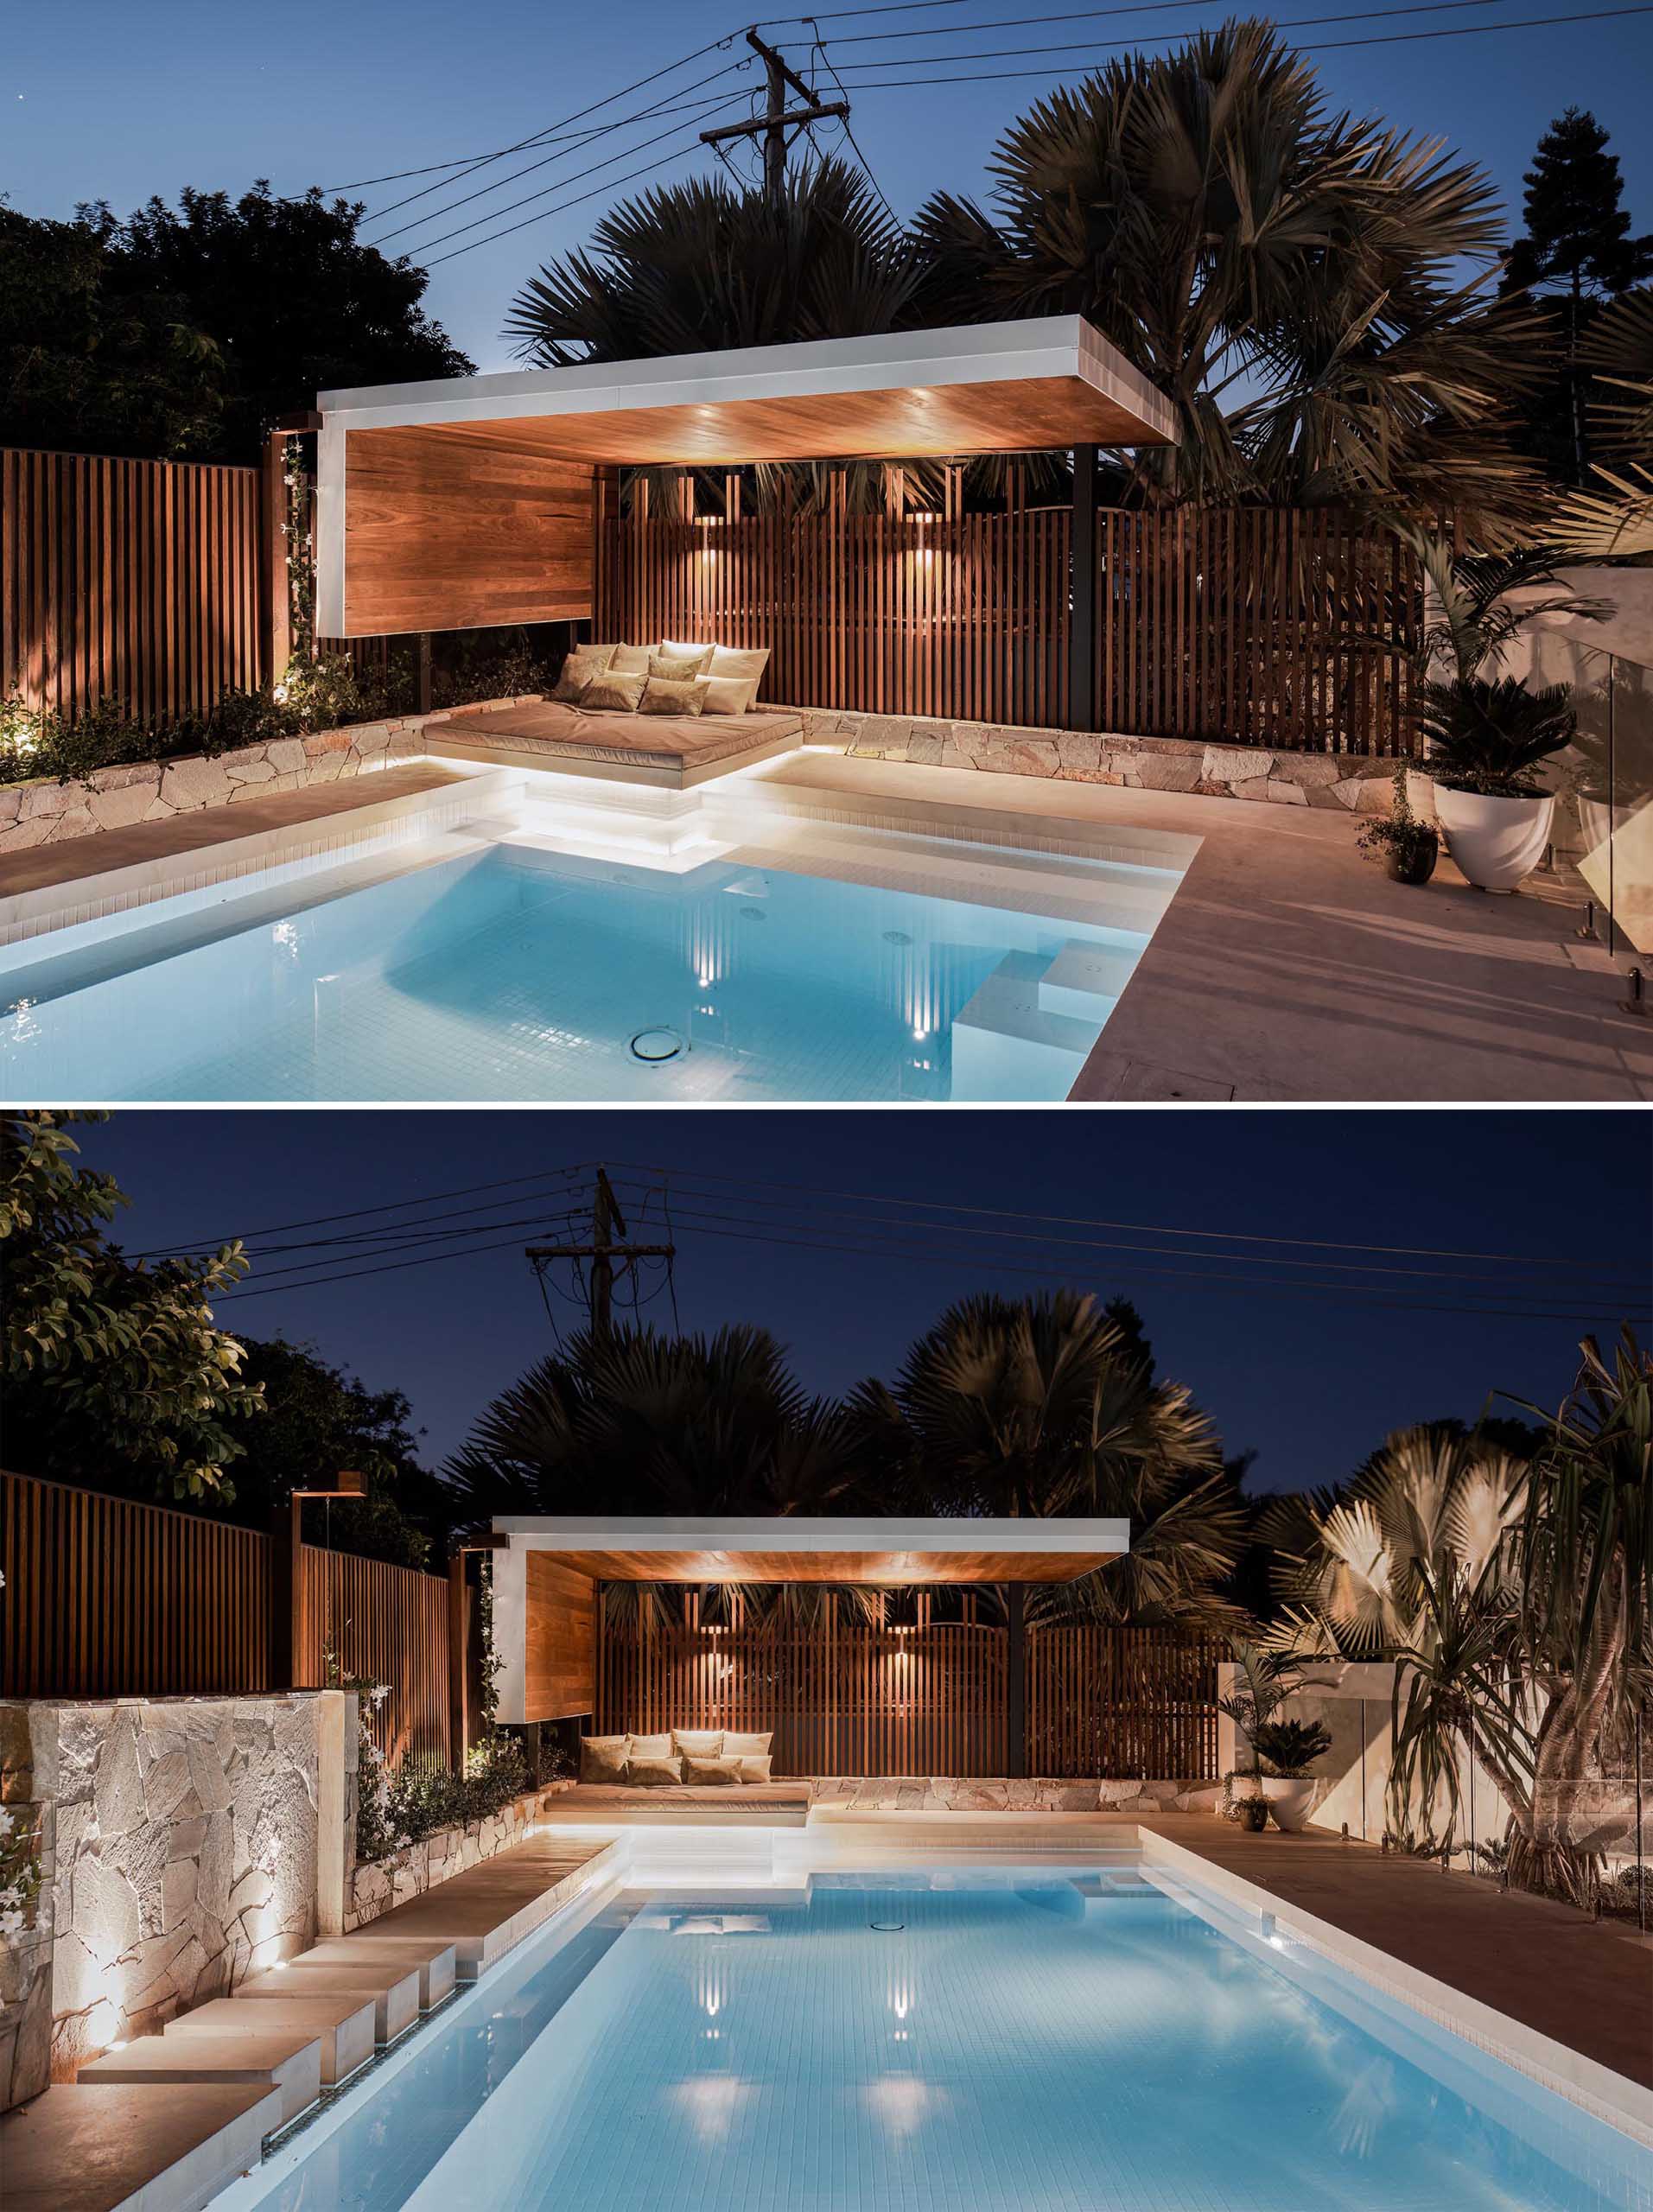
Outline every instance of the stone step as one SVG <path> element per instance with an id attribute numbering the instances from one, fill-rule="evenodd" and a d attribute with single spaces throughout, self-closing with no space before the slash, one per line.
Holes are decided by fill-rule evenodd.
<path id="1" fill-rule="evenodd" d="M 356 1937 L 368 1942 L 415 1938 L 454 1945 L 461 1981 L 472 1980 L 581 1892 L 595 1870 L 616 1855 L 616 1838 L 576 1844 L 572 1839 L 537 1836 L 453 1877 L 354 1931 Z"/>
<path id="2" fill-rule="evenodd" d="M 168 2022 L 164 2031 L 165 2039 L 227 2036 L 265 2036 L 285 2030 L 316 2038 L 320 2041 L 322 2084 L 334 2086 L 372 2057 L 375 2046 L 375 2000 L 372 1994 L 317 1993 L 245 2001 L 238 1996 L 215 1999 Z"/>
<path id="3" fill-rule="evenodd" d="M 323 1938 L 312 1946 L 295 1964 L 348 1966 L 372 1963 L 388 1957 L 401 1961 L 418 1973 L 420 2009 L 429 2011 L 443 2002 L 455 1987 L 456 1958 L 455 1944 L 435 1939 L 400 1938 L 390 1936 L 373 1936 L 370 1929 L 358 1935 Z"/>
<path id="4" fill-rule="evenodd" d="M 346 1964 L 310 1963 L 302 1956 L 244 1980 L 232 1993 L 233 1999 L 262 2004 L 316 1994 L 370 1997 L 374 2004 L 376 2039 L 381 2045 L 393 2041 L 416 2022 L 420 2010 L 418 1967 L 406 1960 L 387 1956 L 381 1961 Z"/>
<path id="5" fill-rule="evenodd" d="M 997 965 L 953 1021 L 951 1035 L 952 1101 L 1021 1101 L 1066 1096 L 1095 1043 L 1099 1024 L 1045 1010 L 1040 1004 L 1039 985 L 1051 963 L 1038 954 L 1012 953 Z"/>
<path id="6" fill-rule="evenodd" d="M 257 2082 L 107 2083 L 54 2086 L 0 2120 L 0 2170 L 5 2212 L 200 2212 L 220 2190 L 257 2163 L 264 2138 L 282 2124 L 282 2094 Z"/>
<path id="7" fill-rule="evenodd" d="M 142 2037 L 124 2048 L 106 2052 L 80 2066 L 77 2078 L 81 2084 L 213 2082 L 221 2085 L 262 2084 L 280 2094 L 282 2124 L 294 2120 L 318 2100 L 321 2091 L 321 2045 L 318 2038 L 284 2030 L 277 2033 L 168 2038 L 160 2034 Z"/>
<path id="8" fill-rule="evenodd" d="M 1096 1022 L 1104 1020 L 1134 972 L 1141 949 L 1077 939 L 1067 942 L 1039 980 L 1038 995 L 1040 1007 L 1046 1011 Z"/>

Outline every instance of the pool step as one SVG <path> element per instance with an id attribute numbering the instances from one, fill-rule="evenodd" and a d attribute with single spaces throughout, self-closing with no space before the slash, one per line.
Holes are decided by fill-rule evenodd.
<path id="1" fill-rule="evenodd" d="M 330 2087 L 346 2079 L 373 2056 L 375 2046 L 375 2002 L 372 1993 L 313 1993 L 261 1999 L 236 1996 L 212 2000 L 168 2022 L 163 2032 L 164 2040 L 187 2044 L 200 2037 L 264 2037 L 283 2029 L 320 2041 L 321 2082 Z"/>
<path id="2" fill-rule="evenodd" d="M 76 2080 L 84 2086 L 124 2083 L 171 2087 L 193 2082 L 258 2086 L 275 2090 L 281 2097 L 281 2120 L 285 2126 L 317 2102 L 321 2090 L 321 2050 L 318 2037 L 288 2029 L 269 2034 L 177 2037 L 154 2034 L 140 2037 L 122 2050 L 111 2050 L 80 2066 Z"/>
<path id="3" fill-rule="evenodd" d="M 1041 1002 L 1041 984 L 1052 963 L 1039 954 L 1011 952 L 996 966 L 952 1022 L 952 1097 L 955 1101 L 999 1102 L 1066 1096 L 1096 1041 L 1097 1021 L 1046 1010 Z"/>
<path id="4" fill-rule="evenodd" d="M 258 2082 L 105 2083 L 53 2086 L 0 2120 L 0 2196 L 8 2212 L 199 2212 L 229 2183 L 258 2163 L 264 2139 L 282 2124 L 282 2097 L 277 2089 Z"/>
<path id="5" fill-rule="evenodd" d="M 1050 964 L 1039 983 L 1039 1003 L 1043 1010 L 1097 1023 L 1105 1020 L 1130 977 L 1140 955 L 1139 950 L 1083 940 L 1070 940 Z"/>
<path id="6" fill-rule="evenodd" d="M 313 1962 L 304 1956 L 252 1976 L 238 1985 L 233 1993 L 233 2000 L 260 2005 L 320 1995 L 353 1998 L 373 2005 L 375 2040 L 382 2045 L 394 2041 L 417 2020 L 420 2010 L 420 1979 L 418 1965 L 401 1955 L 387 1954 L 379 1958 L 340 1964 Z"/>

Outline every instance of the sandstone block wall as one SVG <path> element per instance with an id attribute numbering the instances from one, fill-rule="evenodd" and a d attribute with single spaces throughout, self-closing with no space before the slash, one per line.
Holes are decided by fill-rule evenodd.
<path id="1" fill-rule="evenodd" d="M 442 1830 L 381 1860 L 355 1866 L 345 1915 L 347 1933 L 441 1882 L 522 1842 L 544 1800 L 574 1785 L 566 1780 L 545 1785 L 516 1799 L 496 1814 L 478 1821 Z"/>

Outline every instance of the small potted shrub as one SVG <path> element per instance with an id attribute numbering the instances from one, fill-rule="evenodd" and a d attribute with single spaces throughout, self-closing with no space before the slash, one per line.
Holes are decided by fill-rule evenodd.
<path id="1" fill-rule="evenodd" d="M 1306 1825 L 1314 1788 L 1313 1764 L 1331 1748 L 1332 1738 L 1327 1728 L 1319 1722 L 1276 1719 L 1259 1725 L 1253 1738 L 1253 1749 L 1271 1770 L 1258 1778 L 1256 1785 L 1280 1828 L 1288 1833 L 1300 1833 Z"/>
<path id="2" fill-rule="evenodd" d="M 1539 766 L 1573 741 L 1577 719 L 1564 684 L 1534 690 L 1515 677 L 1461 677 L 1421 687 L 1416 721 L 1429 746 L 1426 768 L 1434 782 L 1436 816 L 1453 859 L 1471 884 L 1485 891 L 1513 892 L 1539 862 L 1548 842 L 1555 798 L 1536 779 Z"/>
<path id="3" fill-rule="evenodd" d="M 1374 820 L 1356 841 L 1362 850 L 1383 861 L 1392 879 L 1408 885 L 1427 884 L 1435 870 L 1439 850 L 1439 836 L 1434 825 L 1419 821 L 1411 808 L 1407 790 L 1407 764 L 1403 759 L 1396 763 L 1394 781 L 1394 796 L 1389 814 Z"/>
<path id="4" fill-rule="evenodd" d="M 1235 1810 L 1240 1827 L 1247 1833 L 1262 1834 L 1267 1827 L 1270 1809 L 1268 1802 L 1263 1796 L 1242 1796 L 1235 1801 Z"/>

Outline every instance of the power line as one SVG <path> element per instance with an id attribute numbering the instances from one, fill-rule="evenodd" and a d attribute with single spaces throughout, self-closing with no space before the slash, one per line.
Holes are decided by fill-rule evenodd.
<path id="1" fill-rule="evenodd" d="M 1573 14 L 1513 20 L 1507 22 L 1383 35 L 1370 38 L 1301 41 L 1319 51 L 1332 51 L 1446 38 L 1500 34 L 1526 29 L 1653 15 L 1653 0 L 1648 3 Z M 1076 69 L 1045 68 L 921 76 L 859 82 L 855 89 L 858 94 L 881 89 L 910 90 L 927 86 L 1001 81 L 1012 78 L 1059 78 L 1087 73 Z M 1221 26 L 1195 25 L 1186 32 L 1161 38 L 1115 41 L 1113 47 L 1137 50 L 1169 45 Z M 1275 29 L 1291 29 L 1297 23 L 1326 20 L 1317 19 L 1272 19 Z"/>
<path id="2" fill-rule="evenodd" d="M 607 123 L 573 135 L 573 139 L 542 158 L 454 200 L 444 202 L 391 231 L 365 242 L 378 247 L 505 187 L 553 163 L 569 159 L 593 139 L 630 129 L 635 124 L 664 116 L 693 111 L 697 117 L 715 111 L 739 96 L 736 90 L 707 99 L 685 99 L 677 104 L 662 100 L 619 123 Z M 690 93 L 748 66 L 743 62 L 730 64 L 683 90 Z M 433 186 L 366 219 L 370 222 L 447 187 Z M 452 178 L 446 182 L 461 182 L 463 178 Z"/>
<path id="3" fill-rule="evenodd" d="M 898 230 L 903 227 L 855 136 L 847 111 L 841 122 L 842 130 L 891 224 Z M 817 38 L 815 49 L 848 105 L 848 93 L 823 42 Z"/>
<path id="4" fill-rule="evenodd" d="M 454 248 L 451 252 L 432 257 L 424 262 L 424 266 L 430 268 L 494 242 L 607 192 L 615 190 L 620 186 L 653 174 L 689 153 L 697 150 L 699 141 L 691 139 L 652 162 L 551 207 L 473 241 L 468 245 Z M 502 209 L 495 212 L 502 213 L 510 211 Z M 439 239 L 429 242 L 433 244 L 444 242 Z M 463 227 L 474 229 L 475 224 Z"/>
<path id="5" fill-rule="evenodd" d="M 594 1163 L 583 1163 L 577 1166 L 543 1171 L 531 1175 L 508 1178 L 439 1192 L 419 1194 L 366 1207 L 283 1224 L 176 1246 L 153 1248 L 131 1255 L 132 1258 L 177 1257 L 216 1250 L 231 1243 L 250 1243 L 260 1236 L 287 1233 L 301 1228 L 327 1225 L 338 1221 L 364 1218 L 373 1215 L 479 1193 L 548 1179 L 564 1179 L 591 1173 Z"/>

